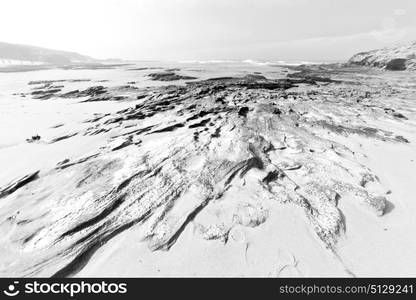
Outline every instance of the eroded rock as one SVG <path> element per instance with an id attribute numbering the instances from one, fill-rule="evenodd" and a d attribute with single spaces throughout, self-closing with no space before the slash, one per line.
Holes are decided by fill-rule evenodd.
<path id="1" fill-rule="evenodd" d="M 242 77 L 226 77 L 193 81 L 181 86 L 166 86 L 142 89 L 126 86 L 110 88 L 99 86 L 63 94 L 55 93 L 55 97 L 86 97 L 90 99 L 118 99 L 122 90 L 126 101 L 137 101 L 129 107 L 117 112 L 96 115 L 85 121 L 86 127 L 75 135 L 107 139 L 108 143 L 91 154 L 64 160 L 35 181 L 35 175 L 24 177 L 2 190 L 3 201 L 22 201 L 21 213 L 15 217 L 16 226 L 15 239 L 11 242 L 24 253 L 12 268 L 1 270 L 4 274 L 18 276 L 38 275 L 72 276 L 83 268 L 93 254 L 105 243 L 125 230 L 137 225 L 144 231 L 136 240 L 144 240 L 152 251 L 169 251 L 190 224 L 194 224 L 199 236 L 204 239 L 227 242 L 230 234 L 238 228 L 248 229 L 262 226 L 268 222 L 273 205 L 292 205 L 299 209 L 323 246 L 336 253 L 338 240 L 346 232 L 346 220 L 338 205 L 342 200 L 358 204 L 359 209 L 372 212 L 368 217 L 382 216 L 386 210 L 387 196 L 373 192 L 373 186 L 379 184 L 377 176 L 359 162 L 348 143 L 342 144 L 339 140 L 347 141 L 355 135 L 382 143 L 404 143 L 409 141 L 382 125 L 381 120 L 404 122 L 408 120 L 386 113 L 386 108 L 399 111 L 409 116 L 413 113 L 385 98 L 396 94 L 395 88 L 382 83 L 362 84 L 363 78 L 356 79 L 337 70 L 312 67 L 310 71 L 305 71 L 287 78 L 271 80 L 258 73 Z M 58 136 L 53 142 L 74 138 L 71 134 Z M 34 208 L 33 203 L 43 203 L 36 206 L 39 218 L 31 218 Z M 26 190 L 17 188 L 33 180 Z M 335 75 L 344 79 L 332 79 Z"/>

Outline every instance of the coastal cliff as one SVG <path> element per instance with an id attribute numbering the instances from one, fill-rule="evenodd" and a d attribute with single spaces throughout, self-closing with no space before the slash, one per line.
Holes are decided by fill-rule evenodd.
<path id="1" fill-rule="evenodd" d="M 411 70 L 413 71 L 416 70 L 416 42 L 406 45 L 388 47 L 381 49 L 358 53 L 351 57 L 348 62 L 349 64 L 382 68 L 388 70 L 394 71 Z"/>

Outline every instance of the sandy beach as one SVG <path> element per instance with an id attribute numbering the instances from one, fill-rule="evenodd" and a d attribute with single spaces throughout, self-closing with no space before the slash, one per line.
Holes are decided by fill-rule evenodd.
<path id="1" fill-rule="evenodd" d="M 416 75 L 409 71 L 398 72 L 338 64 L 293 66 L 247 62 L 187 63 L 139 63 L 98 70 L 44 70 L 1 74 L 0 163 L 4 171 L 0 175 L 0 230 L 2 234 L 0 272 L 1 276 L 114 277 L 167 276 L 286 277 L 415 276 L 416 267 L 414 230 L 415 188 L 413 174 L 416 169 Z"/>

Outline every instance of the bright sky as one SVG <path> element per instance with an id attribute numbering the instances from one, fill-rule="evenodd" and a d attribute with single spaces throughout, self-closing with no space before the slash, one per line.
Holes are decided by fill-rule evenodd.
<path id="1" fill-rule="evenodd" d="M 40 46 L 56 49 L 73 51 L 99 58 L 149 59 L 166 60 L 219 59 L 301 60 L 312 60 L 316 61 L 346 59 L 358 51 L 364 51 L 395 43 L 416 40 L 416 0 L 0 0 L 0 41 Z"/>

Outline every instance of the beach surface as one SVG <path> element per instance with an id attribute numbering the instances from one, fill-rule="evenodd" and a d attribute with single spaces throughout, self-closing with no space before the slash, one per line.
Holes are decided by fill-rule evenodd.
<path id="1" fill-rule="evenodd" d="M 414 237 L 416 202 L 416 73 L 409 71 L 389 71 L 337 64 L 297 66 L 246 61 L 242 62 L 185 62 L 179 63 L 139 62 L 99 69 L 57 69 L 0 73 L 0 255 L 0 275 L 4 277 L 73 277 L 197 276 L 202 277 L 333 277 L 358 276 L 404 277 L 416 275 L 416 241 Z"/>

